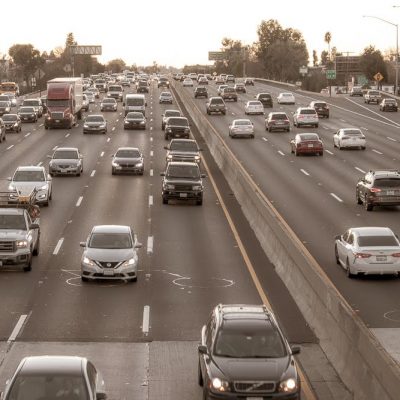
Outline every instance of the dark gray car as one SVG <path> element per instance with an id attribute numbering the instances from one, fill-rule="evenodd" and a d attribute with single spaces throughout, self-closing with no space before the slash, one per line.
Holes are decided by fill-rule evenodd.
<path id="1" fill-rule="evenodd" d="M 191 139 L 172 139 L 169 145 L 164 147 L 167 151 L 166 158 L 166 162 L 177 161 L 189 162 L 193 162 L 200 163 L 201 160 L 200 155 L 201 150 L 198 146 L 196 141 Z"/>
<path id="2" fill-rule="evenodd" d="M 99 114 L 95 115 L 88 115 L 85 120 L 83 126 L 83 132 L 84 134 L 89 133 L 101 133 L 105 134 L 107 131 L 107 122 L 104 117 L 103 115 Z"/>
<path id="3" fill-rule="evenodd" d="M 78 149 L 79 148 L 61 147 L 55 150 L 49 164 L 49 173 L 51 176 L 58 175 L 71 175 L 80 176 L 83 171 L 83 158 Z"/>
<path id="4" fill-rule="evenodd" d="M 142 112 L 128 112 L 124 120 L 124 129 L 146 129 L 146 119 L 143 114 Z"/>
<path id="5" fill-rule="evenodd" d="M 142 154 L 138 148 L 130 147 L 120 147 L 116 153 L 112 155 L 112 175 L 124 173 L 127 173 L 143 175 L 144 171 L 144 162 Z"/>

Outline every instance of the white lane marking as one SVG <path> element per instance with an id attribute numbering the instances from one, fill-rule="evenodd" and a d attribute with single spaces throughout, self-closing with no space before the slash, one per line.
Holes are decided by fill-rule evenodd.
<path id="1" fill-rule="evenodd" d="M 37 165 L 37 166 L 41 166 L 43 163 L 41 160 Z"/>
<path id="2" fill-rule="evenodd" d="M 286 155 L 281 151 L 279 149 L 278 153 L 283 156 Z"/>
<path id="3" fill-rule="evenodd" d="M 340 119 L 340 121 L 345 123 L 346 121 L 344 119 Z"/>
<path id="4" fill-rule="evenodd" d="M 57 146 L 56 146 L 52 149 L 53 151 L 57 149 Z"/>
<path id="5" fill-rule="evenodd" d="M 149 206 L 152 206 L 153 204 L 153 195 L 149 195 Z"/>
<path id="6" fill-rule="evenodd" d="M 109 139 L 108 137 L 107 142 L 110 142 L 110 138 Z"/>
<path id="7" fill-rule="evenodd" d="M 91 173 L 90 177 L 94 177 L 94 176 L 96 172 L 96 170 L 93 170 Z"/>
<path id="8" fill-rule="evenodd" d="M 153 127 L 150 127 L 150 131 L 153 130 Z"/>
<path id="9" fill-rule="evenodd" d="M 150 157 L 153 157 L 154 153 L 153 151 L 150 151 Z"/>
<path id="10" fill-rule="evenodd" d="M 41 127 L 44 125 L 44 124 L 43 123 L 38 126 Z"/>
<path id="11" fill-rule="evenodd" d="M 113 127 L 112 130 L 113 132 L 115 129 L 115 127 Z"/>
<path id="12" fill-rule="evenodd" d="M 334 193 L 330 193 L 330 195 L 336 199 L 338 201 L 342 203 L 344 201 L 342 199 L 335 194 Z"/>
<path id="13" fill-rule="evenodd" d="M 268 139 L 264 137 L 262 137 L 262 141 L 263 140 L 266 142 L 268 142 Z"/>
<path id="14" fill-rule="evenodd" d="M 122 112 L 120 112 L 119 115 L 122 115 Z"/>
<path id="15" fill-rule="evenodd" d="M 67 133 L 65 136 L 66 138 L 70 136 L 70 133 Z"/>
<path id="16" fill-rule="evenodd" d="M 32 132 L 28 132 L 28 133 L 23 136 L 25 137 L 27 137 L 32 134 L 30 133 Z"/>
<path id="17" fill-rule="evenodd" d="M 65 238 L 61 238 L 61 240 L 60 238 L 53 252 L 53 255 L 57 255 L 63 243 L 64 239 Z"/>
<path id="18" fill-rule="evenodd" d="M 151 123 L 153 120 L 153 118 L 151 118 L 150 121 Z"/>
<path id="19" fill-rule="evenodd" d="M 322 129 L 328 130 L 330 129 L 326 126 L 321 126 L 324 128 Z"/>
<path id="20" fill-rule="evenodd" d="M 150 310 L 150 306 L 146 305 L 144 307 L 143 314 L 142 331 L 144 335 L 148 335 L 149 331 L 149 324 Z"/>
<path id="21" fill-rule="evenodd" d="M 150 114 L 152 115 L 153 113 L 151 110 Z"/>
<path id="22" fill-rule="evenodd" d="M 366 173 L 367 172 L 358 167 L 354 167 L 355 169 L 362 173 Z"/>
<path id="23" fill-rule="evenodd" d="M 76 202 L 76 207 L 79 207 L 81 205 L 83 198 L 83 196 L 80 196 L 78 199 L 77 204 Z"/>
<path id="24" fill-rule="evenodd" d="M 116 119 L 116 122 L 119 122 L 119 119 Z"/>
<path id="25" fill-rule="evenodd" d="M 153 141 L 153 139 L 154 138 L 150 137 L 150 141 Z"/>
<path id="26" fill-rule="evenodd" d="M 28 315 L 24 314 L 22 315 L 21 315 L 10 336 L 8 339 L 8 342 L 16 341 L 15 340 L 20 332 L 26 319 L 27 319 Z"/>
<path id="27" fill-rule="evenodd" d="M 307 176 L 311 175 L 306 171 L 307 170 L 302 169 L 300 169 L 301 172 Z"/>
<path id="28" fill-rule="evenodd" d="M 380 155 L 383 155 L 383 153 L 375 149 L 372 149 L 372 151 Z"/>
<path id="29" fill-rule="evenodd" d="M 104 155 L 104 151 L 102 151 L 100 155 L 100 157 L 103 157 Z"/>
<path id="30" fill-rule="evenodd" d="M 147 242 L 147 254 L 152 254 L 153 252 L 154 239 L 153 236 L 149 236 Z"/>
<path id="31" fill-rule="evenodd" d="M 14 147 L 14 145 L 10 145 L 9 148 L 8 146 L 6 150 L 8 150 Z"/>
<path id="32" fill-rule="evenodd" d="M 153 176 L 153 169 L 150 169 L 150 176 Z"/>
<path id="33" fill-rule="evenodd" d="M 325 150 L 327 153 L 333 155 L 334 153 L 328 150 Z"/>
<path id="34" fill-rule="evenodd" d="M 393 142 L 397 142 L 397 140 L 393 138 L 389 137 L 387 137 L 387 139 L 393 141 Z"/>

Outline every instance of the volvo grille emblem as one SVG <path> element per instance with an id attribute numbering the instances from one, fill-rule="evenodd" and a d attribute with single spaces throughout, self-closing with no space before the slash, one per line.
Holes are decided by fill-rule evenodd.
<path id="1" fill-rule="evenodd" d="M 111 267 L 111 263 L 107 263 L 107 265 L 106 263 L 107 267 Z"/>

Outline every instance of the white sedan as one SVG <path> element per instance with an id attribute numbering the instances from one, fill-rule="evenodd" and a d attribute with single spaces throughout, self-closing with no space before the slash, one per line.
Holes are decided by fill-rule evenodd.
<path id="1" fill-rule="evenodd" d="M 185 78 L 183 82 L 183 86 L 186 87 L 193 87 L 193 80 L 190 78 Z"/>
<path id="2" fill-rule="evenodd" d="M 290 93 L 280 93 L 277 98 L 278 105 L 279 104 L 295 104 L 295 98 L 293 94 L 289 92 Z"/>
<path id="3" fill-rule="evenodd" d="M 263 115 L 264 113 L 264 107 L 262 103 L 259 101 L 257 100 L 253 101 L 255 100 L 251 101 L 247 101 L 247 102 L 245 106 L 245 113 L 246 115 L 251 114 L 259 114 Z"/>
<path id="4" fill-rule="evenodd" d="M 343 128 L 335 132 L 333 136 L 333 143 L 335 148 L 336 146 L 340 150 L 344 148 L 360 148 L 365 151 L 366 147 L 366 140 L 365 136 L 360 129 L 354 128 Z"/>
<path id="5" fill-rule="evenodd" d="M 233 138 L 239 136 L 250 136 L 248 137 L 254 138 L 254 126 L 252 122 L 248 119 L 235 119 L 229 126 L 229 136 Z"/>

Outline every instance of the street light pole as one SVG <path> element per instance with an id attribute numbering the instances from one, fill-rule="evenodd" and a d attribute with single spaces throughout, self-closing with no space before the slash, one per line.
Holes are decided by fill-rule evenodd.
<path id="1" fill-rule="evenodd" d="M 395 81 L 394 94 L 396 95 L 397 93 L 399 80 L 398 67 L 399 48 L 398 47 L 398 24 L 388 21 L 379 17 L 373 16 L 365 15 L 362 17 L 367 18 L 373 18 L 389 24 L 396 27 L 396 46 L 395 65 Z"/>

